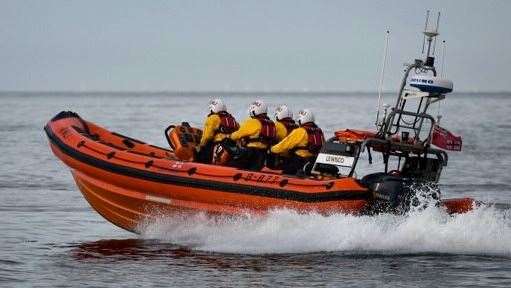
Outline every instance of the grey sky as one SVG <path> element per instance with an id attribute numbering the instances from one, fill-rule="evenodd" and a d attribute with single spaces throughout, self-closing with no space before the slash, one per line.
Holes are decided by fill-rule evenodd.
<path id="1" fill-rule="evenodd" d="M 457 91 L 511 91 L 511 1 L 297 1 L 10 1 L 0 0 L 0 90 L 257 90 L 305 90 L 374 91 L 376 86 L 383 48 L 384 30 L 391 29 L 390 60 L 385 81 L 385 90 L 396 90 L 404 62 L 419 56 L 422 37 L 419 33 L 423 27 L 425 10 L 430 9 L 441 12 L 440 40 L 447 40 L 447 75 L 453 80 Z"/>

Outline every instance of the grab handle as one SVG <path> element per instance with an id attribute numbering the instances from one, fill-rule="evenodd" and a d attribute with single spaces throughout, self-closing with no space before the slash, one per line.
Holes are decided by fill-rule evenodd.
<path id="1" fill-rule="evenodd" d="M 169 137 L 169 133 L 176 127 L 175 125 L 172 125 L 168 126 L 165 130 L 165 137 L 167 140 L 171 149 L 174 150 L 175 148 L 171 141 Z"/>

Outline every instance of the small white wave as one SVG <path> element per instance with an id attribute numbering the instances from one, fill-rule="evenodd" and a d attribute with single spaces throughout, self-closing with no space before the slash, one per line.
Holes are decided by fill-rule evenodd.
<path id="1" fill-rule="evenodd" d="M 460 253 L 511 256 L 511 222 L 508 213 L 489 207 L 481 207 L 465 214 L 449 216 L 442 209 L 430 208 L 404 216 L 384 214 L 375 216 L 358 216 L 339 214 L 327 216 L 316 214 L 302 214 L 289 210 L 275 210 L 264 216 L 257 216 L 210 218 L 203 214 L 188 216 L 160 217 L 155 221 L 144 223 L 140 228 L 142 237 L 154 239 L 190 247 L 198 250 L 233 253 L 259 254 L 266 253 L 300 253 L 326 251 L 340 251 L 352 253 L 389 253 L 393 254 L 412 253 Z"/>

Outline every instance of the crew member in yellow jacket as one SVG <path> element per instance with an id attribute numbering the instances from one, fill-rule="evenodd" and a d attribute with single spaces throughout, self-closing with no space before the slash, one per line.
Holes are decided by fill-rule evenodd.
<path id="1" fill-rule="evenodd" d="M 313 113 L 308 109 L 304 109 L 299 112 L 298 117 L 298 121 L 299 127 L 291 131 L 292 132 L 277 144 L 271 147 L 271 152 L 277 154 L 292 153 L 290 160 L 283 168 L 283 173 L 288 174 L 301 174 L 305 165 L 309 162 L 313 162 L 324 143 L 324 136 L 322 130 L 316 125 Z M 311 171 L 304 171 L 307 174 Z"/>
<path id="2" fill-rule="evenodd" d="M 275 110 L 274 117 L 275 115 L 275 123 L 277 134 L 277 138 L 278 142 L 282 141 L 292 131 L 299 127 L 296 123 L 293 118 L 293 114 L 291 110 L 287 105 L 279 105 Z M 290 153 L 285 153 L 278 155 L 271 153 L 268 156 L 266 163 L 267 163 L 267 167 L 274 169 L 281 169 L 286 166 L 290 159 Z"/>
<path id="3" fill-rule="evenodd" d="M 214 146 L 219 143 L 224 139 L 229 137 L 231 133 L 237 130 L 239 126 L 235 118 L 227 112 L 226 106 L 221 99 L 216 98 L 210 101 L 208 106 L 209 112 L 210 112 L 205 121 L 202 135 L 199 146 L 200 150 L 198 160 L 203 163 L 211 163 L 213 155 Z"/>
<path id="4" fill-rule="evenodd" d="M 275 124 L 277 132 L 277 137 L 279 141 L 283 140 L 290 132 L 299 127 L 294 120 L 292 111 L 288 107 L 287 105 L 279 105 L 275 110 Z"/>
<path id="5" fill-rule="evenodd" d="M 243 152 L 238 166 L 246 169 L 258 171 L 264 167 L 269 148 L 272 144 L 277 142 L 277 133 L 275 123 L 267 117 L 267 105 L 261 100 L 257 100 L 249 105 L 249 117 L 243 122 L 238 130 L 231 134 L 230 138 L 235 141 L 238 141 L 243 148 Z"/>

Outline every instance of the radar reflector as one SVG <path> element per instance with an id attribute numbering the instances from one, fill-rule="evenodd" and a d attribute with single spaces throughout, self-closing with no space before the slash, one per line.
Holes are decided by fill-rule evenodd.
<path id="1" fill-rule="evenodd" d="M 409 81 L 409 85 L 418 89 L 422 92 L 425 92 L 435 94 L 442 94 L 451 93 L 453 90 L 453 81 L 443 78 L 427 75 L 413 75 Z"/>

